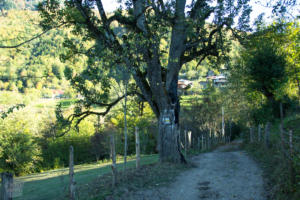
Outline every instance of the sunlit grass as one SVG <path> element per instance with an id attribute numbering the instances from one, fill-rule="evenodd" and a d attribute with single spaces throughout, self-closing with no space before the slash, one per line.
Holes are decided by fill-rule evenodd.
<path id="1" fill-rule="evenodd" d="M 59 169 L 31 175 L 15 178 L 15 181 L 18 182 L 24 183 L 23 188 L 22 195 L 14 199 L 31 200 L 41 200 L 64 199 L 67 194 L 69 181 L 68 178 L 68 168 L 62 168 L 64 169 Z M 78 186 L 86 184 L 103 175 L 111 172 L 111 164 L 110 160 L 105 162 L 100 162 L 92 164 L 84 164 L 75 166 L 75 177 L 76 185 Z M 144 165 L 150 164 L 158 162 L 158 155 L 144 155 L 141 159 L 141 164 Z M 131 168 L 135 167 L 135 161 L 134 157 L 129 157 L 127 167 Z M 119 170 L 123 170 L 123 158 L 119 157 L 117 161 L 117 167 Z"/>

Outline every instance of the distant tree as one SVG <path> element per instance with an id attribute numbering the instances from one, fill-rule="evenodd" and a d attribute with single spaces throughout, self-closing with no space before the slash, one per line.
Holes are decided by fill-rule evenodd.
<path id="1" fill-rule="evenodd" d="M 298 40 L 297 36 L 297 23 L 288 22 L 288 23 L 282 21 L 266 27 L 262 26 L 259 29 L 256 33 L 251 34 L 249 41 L 245 43 L 244 47 L 241 51 L 241 59 L 231 68 L 230 85 L 232 89 L 237 88 L 243 93 L 244 97 L 248 102 L 246 106 L 248 110 L 248 117 L 256 123 L 264 123 L 268 120 L 274 119 L 274 117 L 278 117 L 279 109 L 279 101 L 283 102 L 287 106 L 291 106 L 291 102 L 298 96 L 297 91 L 299 88 L 298 81 L 299 83 L 299 58 L 297 58 L 299 51 L 296 46 Z"/>
<path id="2" fill-rule="evenodd" d="M 218 58 L 225 54 L 229 46 L 227 33 L 231 31 L 234 36 L 241 37 L 240 31 L 249 30 L 249 16 L 251 9 L 247 0 L 241 1 L 226 0 L 213 3 L 209 1 L 196 0 L 187 5 L 186 0 L 170 0 L 166 1 L 158 0 L 153 1 L 139 0 L 128 0 L 122 1 L 125 6 L 125 10 L 119 9 L 107 16 L 101 0 L 89 1 L 65 1 L 62 7 L 60 1 L 53 0 L 40 3 L 39 9 L 43 19 L 41 25 L 45 30 L 63 24 L 73 28 L 73 32 L 86 41 L 91 41 L 95 45 L 87 45 L 76 40 L 66 40 L 65 45 L 69 47 L 69 52 L 63 57 L 74 60 L 77 55 L 86 55 L 89 59 L 89 69 L 80 74 L 69 71 L 71 81 L 85 96 L 85 111 L 76 113 L 73 117 L 79 117 L 79 121 L 90 114 L 102 115 L 107 113 L 116 102 L 108 103 L 109 82 L 104 73 L 98 74 L 120 63 L 131 73 L 140 91 L 140 96 L 149 103 L 159 122 L 160 154 L 161 161 L 169 161 L 178 162 L 185 161 L 179 149 L 176 129 L 179 125 L 179 118 L 180 106 L 177 91 L 177 85 L 179 72 L 184 64 L 194 60 L 200 63 L 207 58 L 213 59 Z M 102 87 L 102 94 L 98 95 L 89 93 L 85 84 L 87 80 Z M 101 113 L 90 110 L 92 105 L 107 107 L 106 111 Z M 167 45 L 162 47 L 160 43 L 164 40 Z M 239 16 L 238 20 L 233 19 Z"/>

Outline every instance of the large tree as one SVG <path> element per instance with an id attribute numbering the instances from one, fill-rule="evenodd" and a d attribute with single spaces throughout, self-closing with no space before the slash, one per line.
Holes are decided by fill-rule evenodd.
<path id="1" fill-rule="evenodd" d="M 179 162 L 184 160 L 179 148 L 177 137 L 178 133 L 180 105 L 177 90 L 178 75 L 183 65 L 193 60 L 197 60 L 199 64 L 205 59 L 212 59 L 217 60 L 228 51 L 229 43 L 228 39 L 234 36 L 241 37 L 240 33 L 249 29 L 248 23 L 251 9 L 248 4 L 248 0 L 193 0 L 189 3 L 184 0 L 126 0 L 120 1 L 120 8 L 113 13 L 107 14 L 104 9 L 102 0 L 68 0 L 63 3 L 56 0 L 43 1 L 39 8 L 43 20 L 41 24 L 45 30 L 65 24 L 63 25 L 73 28 L 73 32 L 81 37 L 83 41 L 92 45 L 79 44 L 77 40 L 68 40 L 64 43 L 71 48 L 66 58 L 79 54 L 86 54 L 89 58 L 89 75 L 96 75 L 101 86 L 108 86 L 106 76 L 95 69 L 101 70 L 108 69 L 117 65 L 125 67 L 132 74 L 139 91 L 139 96 L 148 102 L 156 116 L 159 124 L 159 149 L 161 161 Z M 71 118 L 77 117 L 82 118 L 90 114 L 102 115 L 107 113 L 113 105 L 118 102 L 119 98 L 110 103 L 88 92 L 80 82 L 84 82 L 88 70 L 83 74 L 70 76 L 75 86 L 80 89 L 85 96 L 85 103 L 86 111 L 77 113 Z M 105 112 L 95 112 L 89 110 L 93 104 L 107 107 Z M 102 67 L 92 68 L 96 65 Z M 101 97 L 105 96 L 105 91 Z"/>

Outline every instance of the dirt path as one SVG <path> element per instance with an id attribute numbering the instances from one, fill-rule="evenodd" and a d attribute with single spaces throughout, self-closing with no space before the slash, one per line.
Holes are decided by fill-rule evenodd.
<path id="1" fill-rule="evenodd" d="M 176 181 L 167 187 L 159 188 L 155 190 L 143 191 L 133 194 L 125 199 L 144 200 L 225 200 L 265 200 L 264 195 L 262 172 L 253 160 L 248 157 L 245 152 L 233 148 L 238 144 L 232 144 L 230 145 L 224 146 L 212 152 L 202 154 L 198 156 L 194 157 L 192 161 L 196 164 L 196 167 L 183 173 L 177 177 Z"/>

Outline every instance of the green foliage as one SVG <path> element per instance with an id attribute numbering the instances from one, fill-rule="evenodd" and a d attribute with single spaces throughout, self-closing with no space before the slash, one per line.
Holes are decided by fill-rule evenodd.
<path id="1" fill-rule="evenodd" d="M 153 112 L 148 104 L 144 104 L 142 109 L 140 111 L 136 101 L 128 101 L 127 111 L 128 145 L 128 154 L 135 154 L 135 127 L 139 128 L 140 139 L 141 153 L 144 154 L 152 154 L 156 152 L 157 133 L 157 129 L 156 120 Z M 124 153 L 124 114 L 122 108 L 118 109 L 118 110 L 111 114 L 110 120 L 117 129 L 116 131 L 117 135 L 117 140 L 120 140 L 117 143 L 117 153 L 123 155 Z"/>
<path id="2" fill-rule="evenodd" d="M 7 171 L 15 173 L 16 175 L 20 175 L 32 172 L 36 170 L 37 165 L 41 160 L 40 153 L 40 149 L 36 142 L 35 138 L 29 130 L 24 127 L 22 123 L 12 123 L 10 120 L 12 119 L 6 119 L 0 122 L 0 169 L 3 171 Z"/>
<path id="3" fill-rule="evenodd" d="M 265 123 L 279 117 L 279 102 L 283 102 L 285 108 L 288 109 L 298 104 L 297 99 L 299 96 L 296 91 L 300 89 L 297 85 L 297 80 L 299 80 L 297 59 L 291 65 L 292 55 L 299 54 L 299 49 L 296 48 L 297 38 L 294 34 L 297 33 L 297 23 L 282 23 L 275 23 L 267 27 L 260 25 L 258 31 L 249 36 L 250 40 L 245 44 L 238 59 L 235 58 L 231 64 L 230 70 L 229 87 L 227 92 L 231 94 L 227 96 L 230 102 L 234 99 L 229 96 L 239 96 L 240 100 L 236 99 L 234 103 L 240 104 L 239 110 L 244 110 L 246 118 L 250 119 L 247 126 L 254 124 Z"/>
<path id="4" fill-rule="evenodd" d="M 1 118 L 3 119 L 7 117 L 8 115 L 14 111 L 15 108 L 17 110 L 24 107 L 26 105 L 22 104 L 18 104 L 16 105 L 15 105 L 7 109 L 9 110 L 2 112 L 1 113 Z"/>

